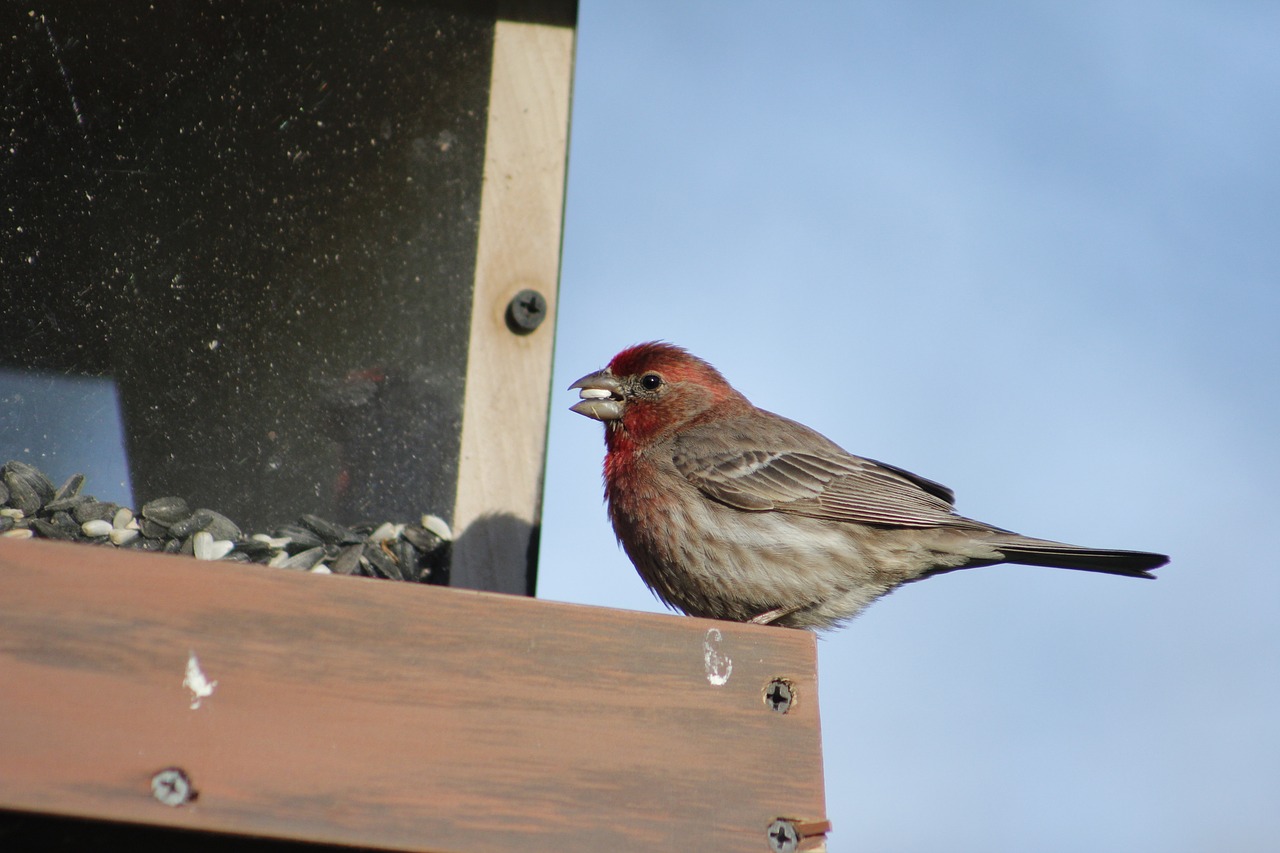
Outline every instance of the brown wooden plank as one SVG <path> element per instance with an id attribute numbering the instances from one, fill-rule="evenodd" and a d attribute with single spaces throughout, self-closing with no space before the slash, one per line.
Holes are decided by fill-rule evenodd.
<path id="1" fill-rule="evenodd" d="M 824 808 L 813 636 L 806 632 L 562 604 L 518 597 L 281 570 L 62 543 L 3 540 L 0 553 L 0 807 L 304 840 L 418 850 L 766 850 L 765 830 L 777 816 L 821 822 Z M 199 798 L 175 809 L 151 796 L 152 774 L 173 765 L 187 771 Z M 768 709 L 762 694 L 775 676 L 792 681 L 798 700 L 786 715 Z M 183 682 L 191 652 L 216 688 L 195 707 Z M 724 685 L 710 683 L 706 644 L 733 662 Z"/>

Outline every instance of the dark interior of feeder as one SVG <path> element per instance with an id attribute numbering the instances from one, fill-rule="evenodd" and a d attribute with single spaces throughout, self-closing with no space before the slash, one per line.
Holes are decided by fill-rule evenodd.
<path id="1" fill-rule="evenodd" d="M 494 20 L 489 3 L 153 3 L 120 2 L 7 8 L 2 70 L 6 135 L 0 173 L 5 215 L 0 263 L 6 301 L 0 347 L 0 459 L 28 462 L 57 483 L 83 472 L 99 499 L 140 510 L 152 500 L 174 496 L 232 519 L 245 532 L 270 531 L 308 515 L 352 530 L 390 520 L 415 525 L 428 512 L 451 524 L 458 462 Z"/>

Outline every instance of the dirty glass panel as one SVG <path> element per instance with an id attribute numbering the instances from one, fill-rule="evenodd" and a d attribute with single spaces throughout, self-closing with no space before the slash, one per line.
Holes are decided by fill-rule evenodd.
<path id="1" fill-rule="evenodd" d="M 0 335 L 0 457 L 31 462 L 55 479 L 80 470 L 92 475 L 84 490 L 117 494 L 131 483 L 134 506 L 170 494 L 219 511 L 247 530 L 265 530 L 308 513 L 346 525 L 372 520 L 415 520 L 430 512 L 450 521 L 455 493 L 494 19 L 490 3 L 142 2 L 9 4 L 0 61 L 4 138 L 0 154 L 0 277 L 6 298 L 4 335 Z"/>

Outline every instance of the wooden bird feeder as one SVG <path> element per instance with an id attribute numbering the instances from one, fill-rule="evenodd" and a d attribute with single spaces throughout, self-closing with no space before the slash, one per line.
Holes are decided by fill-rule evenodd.
<path id="1" fill-rule="evenodd" d="M 770 850 L 769 831 L 780 818 L 810 842 L 777 850 L 821 849 L 824 814 L 814 641 L 808 632 L 554 603 L 525 597 L 216 563 L 71 544 L 30 541 L 0 544 L 0 805 L 21 812 L 225 834 L 228 849 L 241 849 L 244 836 L 385 849 L 432 851 Z"/>
<path id="2" fill-rule="evenodd" d="M 37 371 L 51 386 L 95 376 L 117 389 L 129 476 L 139 500 L 171 494 L 223 511 L 251 532 L 310 513 L 341 522 L 440 515 L 454 531 L 448 587 L 318 574 L 113 547 L 0 537 L 0 848 L 66 850 L 114 843 L 132 850 L 347 848 L 435 851 L 824 850 L 826 833 L 814 639 L 806 632 L 533 600 L 562 222 L 576 2 L 345 4 L 323 0 L 267 7 L 223 1 L 190 8 L 126 0 L 21 13 L 8 49 L 22 59 L 7 98 L 14 129 L 1 181 L 17 227 L 0 256 L 0 276 L 16 283 L 0 348 L 0 378 Z M 0 423 L 0 454 L 41 440 Z M 75 450 L 51 450 L 40 459 L 76 466 Z"/>

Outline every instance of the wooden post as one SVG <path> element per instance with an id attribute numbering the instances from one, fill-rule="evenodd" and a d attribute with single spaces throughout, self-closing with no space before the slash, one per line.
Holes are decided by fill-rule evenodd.
<path id="1" fill-rule="evenodd" d="M 332 576 L 44 541 L 2 541 L 0 559 L 0 809 L 313 842 L 423 851 L 770 850 L 767 834 L 780 817 L 809 835 L 797 849 L 822 849 L 825 826 L 814 641 L 808 632 L 554 603 L 514 596 Z M 182 802 L 186 782 L 197 796 Z"/>
<path id="2" fill-rule="evenodd" d="M 454 520 L 461 535 L 453 548 L 451 584 L 466 588 L 533 594 L 546 441 L 563 212 L 576 10 L 566 3 L 552 3 L 552 22 L 498 19 L 495 26 L 475 281 Z M 522 292 L 542 299 L 538 327 L 522 331 L 511 327 L 507 307 Z M 528 14 L 535 3 L 506 3 L 506 12 Z"/>

